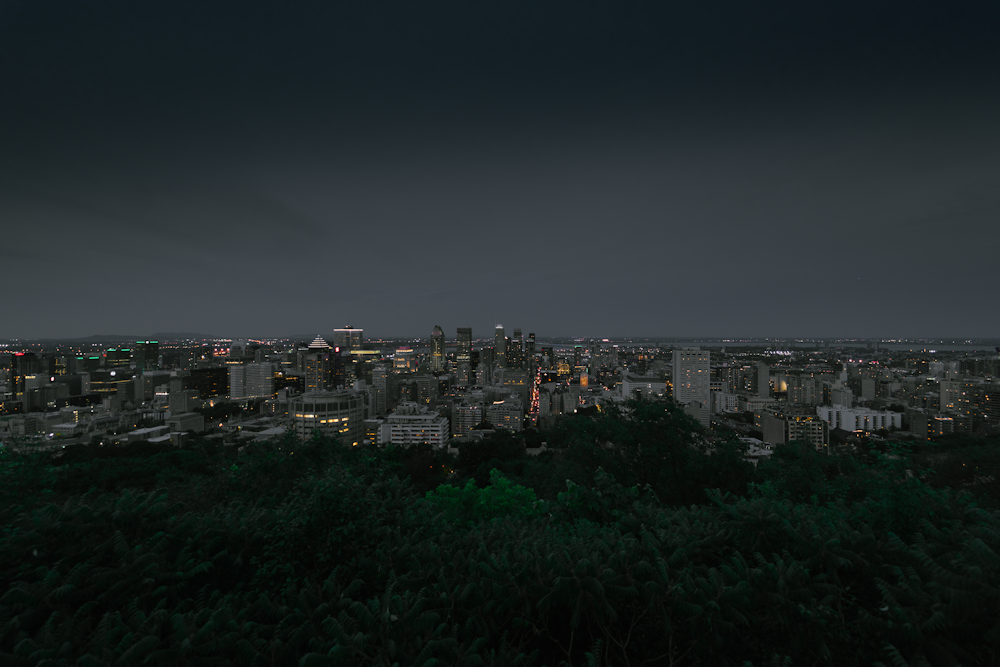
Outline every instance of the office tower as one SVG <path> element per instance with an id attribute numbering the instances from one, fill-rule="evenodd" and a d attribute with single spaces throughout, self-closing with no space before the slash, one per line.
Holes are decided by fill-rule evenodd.
<path id="1" fill-rule="evenodd" d="M 239 400 L 253 398 L 272 398 L 274 394 L 274 382 L 275 376 L 273 364 L 266 362 L 229 366 L 230 400 Z"/>
<path id="2" fill-rule="evenodd" d="M 106 350 L 105 359 L 105 368 L 121 368 L 130 366 L 132 357 L 132 352 L 131 348 L 110 348 Z"/>
<path id="3" fill-rule="evenodd" d="M 472 352 L 472 330 L 468 327 L 459 327 L 457 330 L 457 336 L 456 355 L 455 359 L 457 364 L 471 364 Z"/>
<path id="4" fill-rule="evenodd" d="M 13 355 L 12 362 L 11 381 L 13 397 L 15 401 L 19 401 L 23 400 L 27 382 L 27 378 L 34 375 L 39 372 L 39 360 L 35 353 L 29 352 L 18 352 Z"/>
<path id="5" fill-rule="evenodd" d="M 228 357 L 225 363 L 243 363 L 247 355 L 248 341 L 244 340 L 235 340 L 231 342 L 229 349 Z"/>
<path id="6" fill-rule="evenodd" d="M 512 347 L 513 345 L 513 353 L 511 357 L 513 361 L 513 367 L 519 369 L 524 367 L 523 340 L 521 329 L 515 328 L 511 342 Z"/>
<path id="7" fill-rule="evenodd" d="M 534 358 L 535 353 L 536 343 L 535 333 L 529 333 L 527 339 L 525 343 L 525 356 L 529 361 Z"/>
<path id="8" fill-rule="evenodd" d="M 431 370 L 435 372 L 443 371 L 445 367 L 445 339 L 443 329 L 439 326 L 435 326 L 431 335 Z"/>
<path id="9" fill-rule="evenodd" d="M 334 330 L 333 342 L 333 346 L 341 348 L 343 350 L 349 350 L 362 349 L 363 345 L 363 329 L 355 328 L 348 324 L 345 328 Z"/>
<path id="10" fill-rule="evenodd" d="M 159 365 L 159 350 L 158 341 L 137 341 L 135 345 L 135 354 L 137 363 L 137 367 L 140 372 L 144 371 L 157 369 Z"/>
<path id="11" fill-rule="evenodd" d="M 471 382 L 472 366 L 472 331 L 470 327 L 459 327 L 457 330 L 456 363 L 457 369 L 457 378 L 459 386 L 468 386 Z"/>
<path id="12" fill-rule="evenodd" d="M 673 391 L 675 400 L 685 406 L 696 401 L 706 408 L 710 407 L 710 352 L 699 348 L 685 348 L 673 351 Z"/>
<path id="13" fill-rule="evenodd" d="M 206 399 L 225 395 L 228 387 L 228 366 L 202 369 L 193 369 L 180 378 L 171 378 L 171 385 L 175 379 L 180 379 L 182 389 L 194 389 L 198 391 L 201 398 Z"/>
<path id="14" fill-rule="evenodd" d="M 173 391 L 168 394 L 168 408 L 173 416 L 190 412 L 194 410 L 199 406 L 200 402 L 199 391 L 192 389 L 185 389 L 178 391 Z"/>
<path id="15" fill-rule="evenodd" d="M 393 367 L 395 373 L 410 373 L 418 371 L 417 353 L 411 347 L 401 347 L 396 350 L 393 359 L 394 360 Z"/>
<path id="16" fill-rule="evenodd" d="M 305 384 L 306 391 L 317 391 L 327 387 L 330 373 L 330 345 L 318 335 L 309 346 L 304 358 Z"/>
<path id="17" fill-rule="evenodd" d="M 464 436 L 471 432 L 474 428 L 482 422 L 485 414 L 485 407 L 483 403 L 474 401 L 470 403 L 463 401 L 453 403 L 451 414 L 452 435 L 459 436 Z"/>
<path id="18" fill-rule="evenodd" d="M 757 396 L 766 398 L 770 396 L 770 386 L 769 367 L 767 363 L 758 361 L 754 368 L 754 388 Z"/>
<path id="19" fill-rule="evenodd" d="M 70 367 L 70 373 L 86 373 L 95 371 L 99 369 L 101 360 L 100 356 L 92 355 L 80 355 L 73 357 Z"/>
<path id="20" fill-rule="evenodd" d="M 510 397 L 503 400 L 494 402 L 486 408 L 486 420 L 497 429 L 509 431 L 518 432 L 523 430 L 524 412 L 523 404 L 519 398 Z"/>
<path id="21" fill-rule="evenodd" d="M 554 360 L 554 353 L 552 347 L 542 347 L 541 350 L 542 355 L 541 362 L 541 367 L 544 369 L 549 369 L 553 368 Z"/>
<path id="22" fill-rule="evenodd" d="M 388 387 L 388 365 L 380 362 L 372 365 L 371 371 L 373 392 L 373 413 L 377 415 L 384 414 L 387 409 Z"/>
<path id="23" fill-rule="evenodd" d="M 497 365 L 501 367 L 506 367 L 506 341 L 505 332 L 503 326 L 497 323 L 495 331 L 495 360 Z"/>
<path id="24" fill-rule="evenodd" d="M 479 351 L 479 361 L 475 368 L 475 384 L 485 386 L 492 383 L 493 373 L 493 365 L 495 362 L 495 357 L 494 350 L 490 348 L 484 348 Z"/>

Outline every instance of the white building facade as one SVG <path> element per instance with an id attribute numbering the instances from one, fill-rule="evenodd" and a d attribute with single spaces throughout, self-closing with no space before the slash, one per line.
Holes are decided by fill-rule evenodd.
<path id="1" fill-rule="evenodd" d="M 379 444 L 391 444 L 399 446 L 426 443 L 438 448 L 447 446 L 450 436 L 449 420 L 423 405 L 413 402 L 404 402 L 399 405 L 394 412 L 388 415 L 380 427 Z"/>

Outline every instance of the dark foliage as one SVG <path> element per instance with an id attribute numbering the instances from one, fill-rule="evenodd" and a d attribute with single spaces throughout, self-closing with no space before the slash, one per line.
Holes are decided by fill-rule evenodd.
<path id="1" fill-rule="evenodd" d="M 820 455 L 798 445 L 780 449 L 759 471 L 747 470 L 732 443 L 710 443 L 668 404 L 658 411 L 588 415 L 558 434 L 563 453 L 527 457 L 503 443 L 469 452 L 456 464 L 439 452 L 349 449 L 321 438 L 250 444 L 242 452 L 201 442 L 189 450 L 116 453 L 82 450 L 63 457 L 4 462 L 5 478 L 49 485 L 6 510 L 0 542 L 0 662 L 5 665 L 433 665 L 801 665 L 993 665 L 1000 638 L 1000 513 L 978 508 L 975 484 L 963 491 L 941 487 L 914 462 L 919 455 L 897 447 L 856 457 Z M 424 466 L 466 473 L 458 487 L 418 488 L 408 478 Z M 524 468 L 518 480 L 494 470 L 485 485 L 464 483 L 493 459 Z M 529 483 L 547 464 L 552 478 L 574 469 L 575 479 L 559 478 L 560 491 L 545 497 Z M 419 483 L 440 484 L 443 473 Z"/>

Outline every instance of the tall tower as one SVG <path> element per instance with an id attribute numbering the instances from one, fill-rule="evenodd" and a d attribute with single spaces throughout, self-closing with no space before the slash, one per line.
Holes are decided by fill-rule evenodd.
<path id="1" fill-rule="evenodd" d="M 754 388 L 758 396 L 766 398 L 770 397 L 770 380 L 769 365 L 762 361 L 755 364 L 754 371 Z"/>
<path id="2" fill-rule="evenodd" d="M 497 323 L 495 331 L 495 358 L 496 364 L 500 367 L 506 367 L 506 341 L 505 332 L 503 326 Z"/>
<path id="3" fill-rule="evenodd" d="M 380 362 L 372 366 L 373 405 L 372 410 L 373 414 L 378 415 L 382 415 L 387 411 L 388 393 L 388 365 Z"/>
<path id="4" fill-rule="evenodd" d="M 458 370 L 458 384 L 461 386 L 468 386 L 471 382 L 471 378 L 472 370 L 471 366 L 472 356 L 472 331 L 470 327 L 458 327 L 457 332 L 456 363 Z"/>
<path id="5" fill-rule="evenodd" d="M 443 371 L 445 366 L 445 338 L 443 330 L 440 326 L 435 326 L 431 335 L 431 371 Z"/>
<path id="6" fill-rule="evenodd" d="M 355 328 L 350 325 L 340 329 L 335 329 L 333 339 L 333 347 L 339 347 L 343 350 L 354 350 L 361 349 L 363 345 L 363 329 Z"/>
<path id="7" fill-rule="evenodd" d="M 331 349 L 328 343 L 318 335 L 310 344 L 304 357 L 305 391 L 318 391 L 326 388 L 329 384 L 330 366 L 330 353 Z"/>
<path id="8" fill-rule="evenodd" d="M 514 347 L 515 368 L 523 368 L 524 363 L 523 352 L 523 338 L 521 329 L 517 328 L 514 331 L 512 339 L 512 343 Z"/>
<path id="9" fill-rule="evenodd" d="M 136 351 L 135 356 L 138 368 L 140 372 L 158 369 L 159 349 L 158 341 L 146 341 L 137 341 L 135 345 Z"/>
<path id="10" fill-rule="evenodd" d="M 688 405 L 694 402 L 698 402 L 703 406 L 710 406 L 710 352 L 699 348 L 684 348 L 673 352 L 673 393 L 675 400 L 683 405 Z"/>

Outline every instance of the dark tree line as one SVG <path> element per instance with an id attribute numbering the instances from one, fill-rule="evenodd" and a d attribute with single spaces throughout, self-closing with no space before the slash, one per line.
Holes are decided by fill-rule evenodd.
<path id="1" fill-rule="evenodd" d="M 426 447 L 376 449 L 346 448 L 318 436 L 304 443 L 292 437 L 235 448 L 200 440 L 185 449 L 144 445 L 70 448 L 59 453 L 3 459 L 0 492 L 0 662 L 5 665 L 435 665 L 994 665 L 1000 634 L 1000 516 L 996 510 L 997 442 L 942 442 L 909 450 L 892 444 L 829 456 L 797 442 L 781 448 L 757 469 L 745 462 L 738 440 L 714 437 L 671 403 L 636 402 L 567 420 L 546 435 L 547 450 L 532 457 L 521 438 L 508 434 L 463 446 L 456 457 Z"/>

